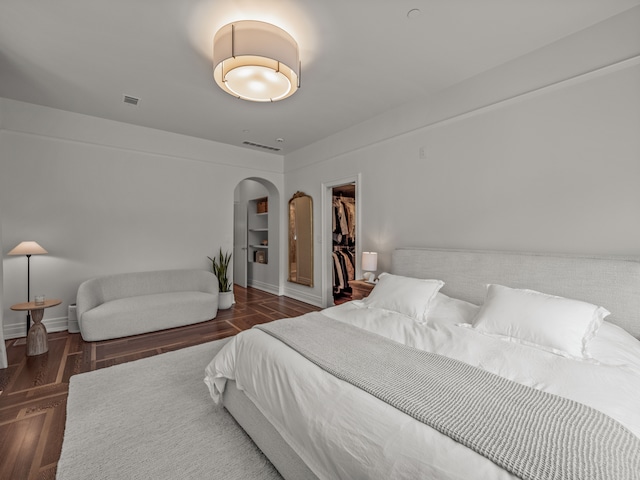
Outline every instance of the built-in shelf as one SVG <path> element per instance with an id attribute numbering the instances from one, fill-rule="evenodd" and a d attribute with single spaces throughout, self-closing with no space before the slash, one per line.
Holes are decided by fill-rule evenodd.
<path id="1" fill-rule="evenodd" d="M 264 245 L 263 242 L 269 242 L 269 236 L 268 207 L 268 201 L 266 197 L 249 200 L 248 204 L 248 240 L 249 250 L 248 261 L 255 264 L 268 264 L 268 245 Z M 265 209 L 268 211 L 263 211 Z"/>

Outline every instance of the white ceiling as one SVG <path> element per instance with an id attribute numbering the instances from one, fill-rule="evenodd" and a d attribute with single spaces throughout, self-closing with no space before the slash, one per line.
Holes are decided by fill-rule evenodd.
<path id="1" fill-rule="evenodd" d="M 240 146 L 244 140 L 281 148 L 280 155 L 289 153 L 414 99 L 430 96 L 445 88 L 546 45 L 640 4 L 638 0 L 52 0 L 0 0 L 0 96 L 4 97 Z M 302 65 L 301 88 L 294 96 L 277 103 L 261 104 L 237 100 L 217 88 L 212 76 L 212 39 L 218 28 L 232 21 L 247 19 L 263 20 L 285 29 L 298 41 Z M 123 94 L 141 98 L 138 108 L 123 103 Z M 420 15 L 410 19 L 406 14 L 412 9 L 420 9 Z"/>

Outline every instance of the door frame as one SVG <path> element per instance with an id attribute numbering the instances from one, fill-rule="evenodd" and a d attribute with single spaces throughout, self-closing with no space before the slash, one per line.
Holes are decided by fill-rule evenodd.
<path id="1" fill-rule="evenodd" d="M 269 208 L 269 232 L 268 236 L 269 248 L 269 260 L 268 267 L 265 279 L 256 280 L 251 274 L 248 255 L 246 256 L 247 264 L 247 286 L 277 295 L 282 295 L 282 270 L 281 263 L 282 253 L 285 251 L 281 237 L 282 223 L 281 195 L 280 188 L 270 180 L 262 177 L 256 177 L 252 176 L 243 178 L 237 182 L 234 192 L 234 204 L 236 201 L 247 203 L 252 197 L 251 193 L 247 198 L 239 189 L 244 181 L 252 181 L 261 184 L 267 191 L 266 195 L 260 194 L 260 196 L 267 196 L 271 208 Z M 235 218 L 234 220 L 234 231 L 235 229 Z M 236 194 L 241 195 L 236 198 Z"/>
<path id="2" fill-rule="evenodd" d="M 355 261 L 356 279 L 361 277 L 360 263 L 361 247 L 361 234 L 362 230 L 361 226 L 362 210 L 361 192 L 362 188 L 361 173 L 322 183 L 322 196 L 321 200 L 322 208 L 322 223 L 321 227 L 322 235 L 322 242 L 325 246 L 321 249 L 322 253 L 321 259 L 322 281 L 322 306 L 325 308 L 334 305 L 333 300 L 332 255 L 332 193 L 333 188 L 347 184 L 355 184 L 356 222 Z"/>
<path id="3" fill-rule="evenodd" d="M 246 289 L 248 282 L 248 238 L 247 204 L 236 201 L 234 201 L 234 227 L 233 250 L 234 255 L 233 270 L 233 283 Z M 238 247 L 242 252 L 242 256 L 238 255 Z M 242 241 L 242 246 L 240 246 L 240 238 Z M 242 271 L 243 275 L 239 275 Z"/>

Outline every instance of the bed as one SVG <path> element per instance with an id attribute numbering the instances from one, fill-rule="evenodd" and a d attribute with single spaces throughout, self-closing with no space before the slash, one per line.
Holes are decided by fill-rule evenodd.
<path id="1" fill-rule="evenodd" d="M 552 444 L 560 435 L 547 433 L 547 450 L 538 450 L 539 436 L 555 429 L 580 428 L 566 435 L 581 445 L 590 435 L 602 443 L 593 448 L 609 450 L 602 460 L 581 451 L 571 474 L 580 479 L 584 465 L 593 463 L 588 474 L 606 478 L 615 470 L 617 478 L 640 478 L 640 323 L 640 263 L 634 259 L 578 257 L 494 252 L 405 248 L 394 251 L 391 274 L 384 275 L 368 299 L 351 302 L 292 320 L 283 320 L 238 334 L 208 365 L 205 379 L 214 401 L 223 403 L 286 479 L 419 478 L 452 479 L 485 478 L 547 478 L 570 461 L 558 454 L 564 447 Z M 424 386 L 422 374 L 435 370 L 440 373 L 434 381 L 447 380 L 446 393 L 415 394 L 407 390 L 395 395 L 388 384 Z M 421 420 L 425 407 L 406 403 L 429 396 L 442 417 L 454 411 L 464 419 L 455 428 L 474 430 L 464 433 L 442 426 L 441 418 Z M 375 368 L 345 371 L 343 364 L 369 362 L 381 354 Z M 557 416 L 531 412 L 548 401 L 562 414 Z M 504 398 L 527 397 L 526 408 L 502 405 Z M 325 347 L 327 359 L 316 359 L 321 353 L 308 353 L 313 342 Z M 582 429 L 585 421 L 606 426 L 592 434 Z M 369 344 L 378 344 L 392 353 L 366 353 Z M 384 369 L 394 363 L 411 366 L 411 372 Z M 466 417 L 482 403 L 479 412 L 493 421 Z M 531 449 L 539 453 L 523 461 L 522 452 Z M 507 433 L 500 421 L 515 424 Z M 478 446 L 478 437 L 492 442 Z M 552 466 L 550 457 L 562 457 Z"/>

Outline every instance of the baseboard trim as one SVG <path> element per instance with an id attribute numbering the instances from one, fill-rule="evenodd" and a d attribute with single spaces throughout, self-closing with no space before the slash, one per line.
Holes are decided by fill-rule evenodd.
<path id="1" fill-rule="evenodd" d="M 280 294 L 278 286 L 255 280 L 248 281 L 248 286 L 255 288 L 259 290 L 279 296 Z"/>
<path id="2" fill-rule="evenodd" d="M 319 307 L 322 307 L 322 298 L 315 295 L 306 294 L 302 292 L 295 290 L 289 289 L 285 289 L 284 295 L 288 297 L 305 303 Z"/>
<path id="3" fill-rule="evenodd" d="M 22 322 L 9 324 L 5 324 L 3 330 L 4 337 L 6 340 L 26 337 L 26 316 Z M 53 332 L 66 331 L 68 326 L 68 317 L 61 317 L 57 318 L 49 318 L 42 321 L 49 333 Z"/>

